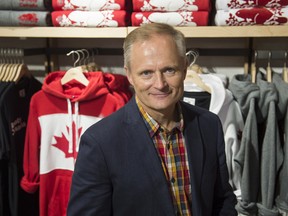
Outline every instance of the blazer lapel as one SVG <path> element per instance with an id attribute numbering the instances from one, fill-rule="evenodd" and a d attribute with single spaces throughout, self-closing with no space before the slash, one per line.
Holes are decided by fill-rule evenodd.
<path id="1" fill-rule="evenodd" d="M 187 148 L 188 160 L 189 158 L 190 179 L 192 191 L 192 207 L 193 215 L 202 215 L 201 209 L 201 202 L 200 204 L 201 199 L 200 194 L 202 174 L 203 164 L 203 145 L 201 137 L 201 132 L 199 128 L 198 117 L 199 116 L 193 115 L 192 116 L 190 111 L 188 115 L 187 108 L 182 105 L 182 109 L 184 120 L 184 125 L 185 129 L 184 130 L 185 144 Z"/>
<path id="2" fill-rule="evenodd" d="M 144 122 L 137 107 L 134 96 L 126 107 L 125 118 L 128 125 L 127 136 L 136 141 L 133 145 L 135 146 L 135 152 L 139 152 L 139 160 L 141 160 L 144 168 L 150 177 L 151 181 L 151 185 L 155 188 L 155 194 L 159 200 L 159 204 L 163 207 L 163 211 L 166 215 L 170 215 L 174 213 L 173 204 L 169 190 L 168 184 L 165 184 L 167 181 L 159 158 L 153 142 L 150 137 Z M 142 132 L 146 131 L 146 133 Z"/>

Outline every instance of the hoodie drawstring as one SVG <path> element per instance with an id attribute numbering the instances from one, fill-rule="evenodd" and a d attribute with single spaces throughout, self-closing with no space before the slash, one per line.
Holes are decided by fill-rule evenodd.
<path id="1" fill-rule="evenodd" d="M 75 130 L 76 136 L 75 134 L 76 146 L 76 150 L 78 153 L 79 145 L 79 133 L 78 129 L 79 121 L 79 102 L 75 102 L 74 106 L 75 114 Z"/>
<path id="2" fill-rule="evenodd" d="M 74 142 L 73 137 L 73 133 L 75 133 L 75 149 L 78 153 L 79 145 L 79 136 L 78 132 L 79 118 L 79 102 L 75 102 L 74 104 L 75 118 L 75 131 L 73 131 L 73 121 L 72 104 L 70 100 L 68 98 L 67 100 L 68 110 L 69 126 L 69 137 L 68 144 L 69 142 L 68 152 L 69 154 L 73 153 L 73 144 Z"/>

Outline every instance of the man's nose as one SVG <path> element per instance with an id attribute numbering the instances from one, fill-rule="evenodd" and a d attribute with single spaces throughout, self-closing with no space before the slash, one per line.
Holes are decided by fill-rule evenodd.
<path id="1" fill-rule="evenodd" d="M 155 77 L 154 86 L 159 89 L 162 89 L 167 85 L 165 77 L 161 72 L 158 71 L 154 74 L 156 75 Z"/>

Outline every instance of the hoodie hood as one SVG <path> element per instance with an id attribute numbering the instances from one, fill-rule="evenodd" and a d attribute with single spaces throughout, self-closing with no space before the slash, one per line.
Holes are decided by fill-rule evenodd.
<path id="1" fill-rule="evenodd" d="M 288 92 L 288 87 L 287 83 L 283 80 L 280 74 L 274 73 L 273 74 L 273 83 L 274 83 L 278 93 L 278 97 L 277 111 L 278 117 L 279 119 L 283 119 L 287 112 L 288 96 L 287 98 Z"/>
<path id="2" fill-rule="evenodd" d="M 269 82 L 265 80 L 265 76 L 262 72 L 258 72 L 257 74 L 257 78 L 256 80 L 260 90 L 260 97 L 258 101 L 259 113 L 258 111 L 257 115 L 259 122 L 265 121 L 267 118 L 269 110 L 269 105 L 273 100 L 277 105 L 278 99 L 277 91 L 274 84 L 275 83 L 269 83 Z"/>
<path id="3" fill-rule="evenodd" d="M 252 83 L 250 74 L 246 75 L 242 74 L 236 74 L 232 79 L 229 86 L 229 89 L 232 93 L 239 104 L 244 118 L 245 120 L 247 116 L 249 111 L 250 106 L 250 102 L 252 98 L 256 98 L 255 99 L 257 103 L 260 98 L 260 90 L 258 85 L 254 83 Z"/>
<path id="4" fill-rule="evenodd" d="M 68 99 L 72 102 L 89 100 L 94 99 L 103 95 L 109 93 L 109 89 L 107 87 L 104 80 L 104 73 L 100 71 L 85 73 L 84 74 L 89 81 L 89 84 L 86 86 L 74 79 L 63 85 L 61 83 L 61 78 L 65 75 L 66 71 L 54 71 L 56 72 L 49 73 L 44 80 L 42 88 L 44 92 L 55 96 L 56 97 Z"/>
<path id="5" fill-rule="evenodd" d="M 107 86 L 107 87 L 111 92 L 113 94 L 118 94 L 118 96 L 124 100 L 124 103 L 127 103 L 133 95 L 131 90 L 130 88 L 130 84 L 126 76 L 124 75 L 118 74 L 104 73 L 104 81 Z"/>

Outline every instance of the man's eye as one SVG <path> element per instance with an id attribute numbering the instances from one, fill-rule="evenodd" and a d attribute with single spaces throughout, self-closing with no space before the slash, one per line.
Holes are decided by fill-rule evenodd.
<path id="1" fill-rule="evenodd" d="M 173 68 L 167 68 L 165 71 L 166 74 L 173 74 L 177 71 Z"/>
<path id="2" fill-rule="evenodd" d="M 148 77 L 152 75 L 152 72 L 150 71 L 143 71 L 141 74 L 141 76 L 146 77 Z"/>

